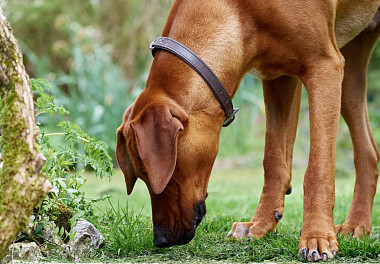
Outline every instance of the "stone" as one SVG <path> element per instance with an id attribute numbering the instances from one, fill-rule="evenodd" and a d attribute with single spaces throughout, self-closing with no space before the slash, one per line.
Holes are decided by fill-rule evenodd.
<path id="1" fill-rule="evenodd" d="M 59 234 L 56 233 L 56 225 L 52 220 L 45 225 L 43 232 L 45 238 L 45 242 L 53 243 L 54 244 L 59 245 L 63 245 L 63 243 Z"/>
<path id="2" fill-rule="evenodd" d="M 15 243 L 10 246 L 7 254 L 1 262 L 1 264 L 13 263 L 15 261 L 30 262 L 34 262 L 39 261 L 42 257 L 42 255 L 40 249 L 35 242 L 31 242 L 33 243 Z"/>
<path id="3" fill-rule="evenodd" d="M 71 231 L 76 233 L 74 237 L 68 244 L 71 252 L 76 257 L 84 255 L 88 255 L 95 252 L 98 249 L 104 245 L 104 238 L 102 234 L 96 229 L 94 225 L 89 222 L 84 220 L 79 220 Z"/>

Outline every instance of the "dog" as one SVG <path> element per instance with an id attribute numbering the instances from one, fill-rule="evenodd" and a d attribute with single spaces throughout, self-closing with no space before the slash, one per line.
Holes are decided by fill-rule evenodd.
<path id="1" fill-rule="evenodd" d="M 173 5 L 162 34 L 181 43 L 190 49 L 204 61 L 220 80 L 229 96 L 233 97 L 244 74 L 249 73 L 261 79 L 263 84 L 266 120 L 265 151 L 263 163 L 265 180 L 259 204 L 250 222 L 234 222 L 228 235 L 237 239 L 246 238 L 261 238 L 274 229 L 284 214 L 284 197 L 291 187 L 293 145 L 296 135 L 302 84 L 306 87 L 310 109 L 310 156 L 304 180 L 304 201 L 303 224 L 299 245 L 299 256 L 310 261 L 331 259 L 339 251 L 336 233 L 359 237 L 370 234 L 372 206 L 377 184 L 379 153 L 371 132 L 366 105 L 366 88 L 367 66 L 372 51 L 380 34 L 380 0 L 350 0 L 312 1 L 307 3 L 297 0 L 282 1 L 252 0 L 233 1 L 229 0 L 208 1 L 194 0 L 176 0 Z M 184 61 L 170 52 L 157 49 L 144 90 L 125 113 L 122 125 L 117 130 L 117 159 L 125 178 L 128 195 L 139 177 L 147 184 L 151 199 L 154 234 L 154 244 L 159 247 L 186 244 L 194 237 L 195 230 L 205 215 L 208 180 L 218 151 L 221 128 L 226 116 L 220 104 L 201 76 Z M 335 227 L 333 218 L 334 198 L 334 180 L 336 140 L 340 113 L 348 125 L 353 143 L 356 180 L 353 202 L 345 222 Z"/>

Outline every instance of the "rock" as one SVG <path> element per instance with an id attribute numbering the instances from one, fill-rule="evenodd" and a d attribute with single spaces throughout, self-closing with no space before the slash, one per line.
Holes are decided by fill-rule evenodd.
<path id="1" fill-rule="evenodd" d="M 56 232 L 56 225 L 52 220 L 45 225 L 43 232 L 44 236 L 44 242 L 42 245 L 42 252 L 49 254 L 56 254 L 59 252 L 65 258 L 69 259 L 73 257 L 69 246 L 65 244 L 62 240 L 62 238 L 59 233 Z"/>
<path id="2" fill-rule="evenodd" d="M 1 262 L 1 264 L 11 263 L 18 260 L 21 261 L 30 262 L 34 262 L 39 261 L 42 257 L 41 251 L 35 242 L 31 242 L 33 243 L 16 243 L 11 245 L 8 250 L 8 253 Z"/>
<path id="3" fill-rule="evenodd" d="M 51 221 L 44 226 L 44 228 L 43 233 L 45 238 L 45 242 L 53 243 L 54 244 L 59 245 L 63 245 L 63 242 L 60 235 L 56 233 L 56 226 L 55 222 Z"/>
<path id="4" fill-rule="evenodd" d="M 74 227 L 71 232 L 76 232 L 74 238 L 67 244 L 70 248 L 71 253 L 75 256 L 81 256 L 85 254 L 87 255 L 93 253 L 98 249 L 104 244 L 104 238 L 102 234 L 94 227 L 94 225 L 89 222 L 84 220 L 79 220 Z"/>

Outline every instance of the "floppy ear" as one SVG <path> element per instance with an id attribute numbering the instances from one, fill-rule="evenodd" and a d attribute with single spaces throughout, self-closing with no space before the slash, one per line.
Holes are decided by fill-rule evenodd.
<path id="1" fill-rule="evenodd" d="M 128 195 L 130 195 L 137 179 L 136 173 L 127 148 L 127 144 L 126 140 L 124 136 L 124 126 L 128 124 L 127 122 L 129 119 L 129 117 L 133 103 L 126 111 L 123 124 L 118 128 L 117 133 L 117 134 L 116 157 L 120 168 L 124 174 L 125 180 L 127 187 L 127 191 Z"/>
<path id="2" fill-rule="evenodd" d="M 154 193 L 157 194 L 161 193 L 166 187 L 172 176 L 175 168 L 177 156 L 177 146 L 178 132 L 184 129 L 183 122 L 187 121 L 187 114 L 179 107 L 174 105 L 162 104 L 163 105 L 148 106 L 139 118 L 131 122 L 131 127 L 134 129 L 139 155 L 147 172 L 151 187 Z"/>

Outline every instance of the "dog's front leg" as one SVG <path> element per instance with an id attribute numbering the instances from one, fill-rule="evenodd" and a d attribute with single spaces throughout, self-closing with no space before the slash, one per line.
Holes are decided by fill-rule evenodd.
<path id="1" fill-rule="evenodd" d="M 284 196 L 290 187 L 292 163 L 292 152 L 296 133 L 299 111 L 301 91 L 301 82 L 297 79 L 293 77 L 284 76 L 277 79 L 268 81 L 263 81 L 264 97 L 266 109 L 266 132 L 264 164 L 265 181 L 260 201 L 251 222 L 238 222 L 234 223 L 229 234 L 238 239 L 248 237 L 261 238 L 269 232 L 274 230 L 277 224 L 282 217 L 284 208 Z"/>
<path id="2" fill-rule="evenodd" d="M 314 261 L 321 259 L 326 260 L 333 257 L 338 250 L 338 244 L 334 228 L 333 211 L 335 200 L 335 162 L 336 140 L 338 128 L 341 103 L 341 87 L 343 76 L 344 58 L 332 45 L 328 55 L 314 60 L 312 64 L 308 67 L 302 77 L 304 83 L 308 92 L 310 112 L 310 151 L 308 167 L 305 175 L 304 184 L 304 200 L 303 227 L 299 245 L 299 256 Z"/>

